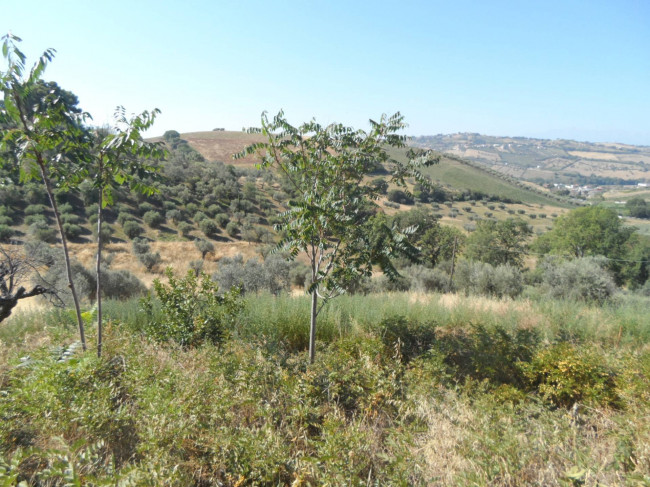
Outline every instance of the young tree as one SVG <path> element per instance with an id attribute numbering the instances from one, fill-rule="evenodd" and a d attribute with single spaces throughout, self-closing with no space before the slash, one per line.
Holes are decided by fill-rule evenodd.
<path id="1" fill-rule="evenodd" d="M 63 224 L 55 197 L 53 183 L 65 188 L 77 181 L 76 176 L 88 159 L 88 134 L 83 125 L 87 115 L 78 110 L 76 97 L 52 84 L 44 84 L 41 77 L 47 65 L 54 57 L 54 49 L 47 50 L 27 73 L 26 57 L 15 45 L 21 39 L 9 33 L 3 37 L 2 53 L 7 63 L 7 70 L 0 73 L 0 88 L 4 95 L 2 108 L 0 112 L 0 152 L 9 151 L 14 155 L 15 162 L 20 165 L 21 181 L 27 181 L 40 177 L 45 187 L 57 224 L 64 253 L 66 273 L 75 308 L 82 347 L 86 351 L 85 332 L 78 299 L 73 280 L 66 237 Z"/>
<path id="2" fill-rule="evenodd" d="M 362 276 L 371 276 L 373 264 L 378 264 L 389 277 L 394 278 L 398 275 L 390 259 L 401 253 L 414 256 L 418 252 L 409 243 L 405 233 L 383 226 L 384 237 L 369 242 L 368 217 L 376 211 L 380 190 L 367 176 L 381 165 L 390 171 L 392 183 L 406 188 L 405 177 L 413 177 L 423 184 L 428 184 L 418 170 L 419 166 L 434 162 L 427 152 L 416 157 L 411 152 L 407 161 L 396 160 L 386 152 L 389 147 L 400 148 L 405 146 L 406 137 L 398 133 L 406 126 L 401 115 L 383 116 L 379 122 L 370 121 L 371 128 L 368 132 L 334 124 L 324 127 L 313 121 L 295 127 L 289 124 L 281 112 L 270 121 L 265 112 L 262 116 L 262 127 L 249 132 L 264 134 L 268 141 L 251 145 L 234 157 L 256 154 L 262 157 L 261 167 L 276 169 L 287 179 L 295 195 L 277 228 L 284 235 L 278 247 L 287 250 L 292 259 L 302 252 L 306 254 L 310 264 L 311 282 L 308 290 L 312 297 L 311 306 L 309 360 L 314 362 L 317 317 L 323 306 L 328 300 L 343 293 L 348 285 Z M 319 298 L 323 300 L 319 308 Z"/>
<path id="3" fill-rule="evenodd" d="M 142 133 L 152 127 L 159 110 L 146 111 L 139 115 L 126 118 L 124 107 L 117 107 L 115 114 L 115 126 L 108 129 L 99 129 L 96 134 L 97 148 L 93 163 L 88 169 L 88 176 L 98 193 L 97 230 L 97 257 L 96 261 L 97 291 L 96 295 L 98 327 L 97 354 L 101 357 L 102 349 L 102 292 L 101 265 L 103 210 L 114 202 L 114 189 L 119 186 L 129 184 L 133 190 L 150 195 L 156 190 L 145 181 L 157 172 L 158 168 L 144 161 L 164 158 L 165 152 L 162 143 L 143 141 Z"/>

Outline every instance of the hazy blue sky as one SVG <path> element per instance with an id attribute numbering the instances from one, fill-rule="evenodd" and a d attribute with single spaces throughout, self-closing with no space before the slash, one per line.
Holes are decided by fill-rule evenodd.
<path id="1" fill-rule="evenodd" d="M 158 107 L 163 111 L 153 132 L 210 130 L 218 126 L 233 130 L 258 124 L 262 110 L 274 113 L 282 107 L 290 121 L 297 124 L 313 117 L 323 123 L 337 121 L 365 129 L 368 119 L 399 110 L 405 115 L 411 135 L 461 132 L 599 141 L 614 141 L 650 145 L 650 0 L 532 1 L 286 1 L 129 1 L 1 0 L 0 33 L 10 31 L 23 38 L 22 48 L 32 60 L 48 46 L 59 51 L 45 76 L 78 95 L 82 107 L 100 124 L 109 120 L 116 105 L 124 105 L 130 113 Z"/>

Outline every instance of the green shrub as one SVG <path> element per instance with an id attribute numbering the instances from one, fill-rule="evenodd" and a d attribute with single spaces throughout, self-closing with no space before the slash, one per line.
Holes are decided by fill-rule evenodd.
<path id="1" fill-rule="evenodd" d="M 36 222 L 31 224 L 28 231 L 29 235 L 35 239 L 43 242 L 52 243 L 56 242 L 57 238 L 57 232 L 53 228 L 49 227 L 46 223 L 42 222 Z"/>
<path id="2" fill-rule="evenodd" d="M 184 347 L 192 347 L 207 342 L 215 344 L 221 343 L 233 327 L 242 306 L 238 291 L 232 290 L 222 295 L 218 294 L 218 285 L 203 273 L 198 278 L 191 269 L 184 278 L 177 279 L 169 267 L 165 273 L 169 282 L 166 286 L 156 279 L 153 284 L 155 295 L 160 302 L 161 310 L 159 321 L 150 321 L 145 328 L 146 335 L 159 342 L 174 342 Z M 147 315 L 153 315 L 153 302 L 150 296 L 142 300 L 142 306 Z"/>
<path id="3" fill-rule="evenodd" d="M 431 269 L 420 265 L 416 265 L 404 270 L 403 274 L 408 275 L 411 280 L 410 290 L 430 292 L 446 292 L 449 287 L 449 275 L 440 268 Z"/>
<path id="4" fill-rule="evenodd" d="M 236 237 L 239 233 L 240 229 L 236 222 L 230 221 L 226 226 L 226 231 L 230 237 Z"/>
<path id="5" fill-rule="evenodd" d="M 456 288 L 463 291 L 467 294 L 472 294 L 499 297 L 509 297 L 513 298 L 521 294 L 523 287 L 523 276 L 520 270 L 514 266 L 506 265 L 500 265 L 495 267 L 487 263 L 467 261 L 460 261 L 457 266 L 453 283 Z"/>
<path id="6" fill-rule="evenodd" d="M 45 213 L 46 209 L 47 209 L 44 205 L 40 204 L 33 204 L 27 206 L 24 211 L 25 215 L 39 215 Z"/>
<path id="7" fill-rule="evenodd" d="M 101 229 L 101 235 L 102 243 L 105 244 L 109 242 L 114 232 L 113 228 L 109 224 L 103 223 Z M 92 229 L 92 233 L 95 241 L 98 241 L 98 237 L 97 233 L 98 229 L 96 225 L 93 225 Z"/>
<path id="8" fill-rule="evenodd" d="M 144 253 L 136 254 L 139 262 L 143 264 L 148 271 L 152 271 L 162 260 L 160 254 L 156 252 L 157 253 L 149 252 Z"/>
<path id="9" fill-rule="evenodd" d="M 184 237 L 188 237 L 193 228 L 194 227 L 190 224 L 186 222 L 180 222 L 177 228 L 179 233 Z"/>
<path id="10" fill-rule="evenodd" d="M 47 225 L 47 219 L 45 215 L 43 214 L 33 214 L 35 215 L 30 215 L 26 216 L 24 220 L 24 224 L 30 226 L 33 224 L 37 223 Z"/>
<path id="11" fill-rule="evenodd" d="M 613 296 L 617 289 L 611 274 L 604 268 L 606 260 L 595 257 L 585 257 L 568 261 L 563 261 L 552 258 L 547 258 L 541 263 L 543 284 L 549 296 L 556 298 L 572 299 L 581 301 L 602 303 Z"/>
<path id="12" fill-rule="evenodd" d="M 156 228 L 163 224 L 165 220 L 163 216 L 157 211 L 152 210 L 146 212 L 143 216 L 143 220 L 146 224 L 152 228 Z"/>
<path id="13" fill-rule="evenodd" d="M 195 247 L 201 252 L 202 259 L 205 259 L 205 257 L 208 253 L 213 252 L 214 252 L 214 244 L 211 242 L 207 240 L 203 239 L 198 239 L 193 243 L 195 243 Z"/>
<path id="14" fill-rule="evenodd" d="M 154 211 L 156 211 L 156 207 L 150 203 L 145 201 L 139 205 L 138 209 L 140 213 L 140 215 L 144 216 L 147 212 Z"/>
<path id="15" fill-rule="evenodd" d="M 71 223 L 63 223 L 63 230 L 65 234 L 68 239 L 75 239 L 79 237 L 83 233 L 83 229 L 81 226 Z"/>
<path id="16" fill-rule="evenodd" d="M 99 206 L 97 203 L 93 203 L 85 208 L 85 212 L 86 216 L 90 218 L 90 217 L 94 215 L 96 216 L 98 212 Z"/>
<path id="17" fill-rule="evenodd" d="M 198 211 L 194 214 L 193 219 L 196 223 L 199 223 L 209 217 L 202 211 Z"/>
<path id="18" fill-rule="evenodd" d="M 125 226 L 123 225 L 128 221 L 135 221 L 135 217 L 129 212 L 125 212 L 121 211 L 123 212 L 119 212 L 117 218 L 117 222 L 121 225 Z"/>
<path id="19" fill-rule="evenodd" d="M 143 233 L 143 228 L 137 222 L 132 220 L 127 220 L 123 225 L 123 230 L 125 234 L 128 238 L 133 239 L 137 237 Z"/>
<path id="20" fill-rule="evenodd" d="M 14 230 L 10 227 L 9 226 L 4 224 L 0 224 L 0 242 L 5 242 L 9 241 L 14 234 Z"/>
<path id="21" fill-rule="evenodd" d="M 60 216 L 63 223 L 75 224 L 79 224 L 82 220 L 79 216 L 73 213 L 62 213 Z"/>
<path id="22" fill-rule="evenodd" d="M 113 270 L 105 267 L 102 271 L 102 295 L 108 299 L 127 299 L 136 296 L 141 296 L 145 294 L 147 290 L 146 286 L 131 272 L 123 269 L 117 270 Z"/>
<path id="23" fill-rule="evenodd" d="M 200 221 L 199 226 L 202 232 L 207 236 L 211 236 L 219 232 L 219 227 L 215 221 L 206 217 L 206 218 Z"/>
<path id="24" fill-rule="evenodd" d="M 529 363 L 521 363 L 520 367 L 523 372 L 529 387 L 536 391 L 546 400 L 557 406 L 568 407 L 577 402 L 585 402 L 610 405 L 615 405 L 618 400 L 614 374 L 603 365 L 603 357 L 599 354 L 589 350 L 581 350 L 568 343 L 561 343 L 538 352 Z"/>
<path id="25" fill-rule="evenodd" d="M 58 207 L 59 212 L 63 217 L 63 214 L 68 214 L 73 213 L 74 209 L 72 205 L 71 204 L 66 202 L 67 203 L 60 204 Z"/>
<path id="26" fill-rule="evenodd" d="M 482 325 L 472 325 L 469 329 L 459 330 L 440 330 L 436 335 L 436 341 L 433 348 L 443 355 L 445 363 L 450 367 L 450 372 L 459 380 L 470 378 L 481 381 L 487 380 L 494 385 L 508 384 L 522 388 L 526 383 L 525 375 L 521 368 L 521 363 L 529 362 L 534 355 L 540 340 L 539 335 L 533 330 L 519 328 L 511 332 L 500 326 L 489 327 Z"/>
<path id="27" fill-rule="evenodd" d="M 150 251 L 150 246 L 148 240 L 145 238 L 141 238 L 135 237 L 132 242 L 133 253 L 137 256 L 137 255 L 146 253 Z"/>
<path id="28" fill-rule="evenodd" d="M 182 213 L 180 210 L 176 209 L 172 209 L 167 211 L 165 215 L 167 220 L 171 221 L 175 224 L 178 224 L 182 219 Z"/>
<path id="29" fill-rule="evenodd" d="M 0 225 L 10 226 L 13 225 L 13 219 L 9 216 L 0 214 Z"/>
<path id="30" fill-rule="evenodd" d="M 230 221 L 228 215 L 224 213 L 219 213 L 215 215 L 214 219 L 217 224 L 222 228 L 226 228 L 225 227 L 229 222 Z"/>

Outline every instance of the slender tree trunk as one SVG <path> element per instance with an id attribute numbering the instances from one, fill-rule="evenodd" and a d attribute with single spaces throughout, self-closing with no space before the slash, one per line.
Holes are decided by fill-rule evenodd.
<path id="1" fill-rule="evenodd" d="M 81 343 L 83 352 L 87 350 L 86 343 L 84 325 L 82 319 L 78 297 L 74 285 L 67 243 L 57 204 L 53 192 L 49 177 L 43 161 L 39 158 L 38 162 L 41 172 L 41 176 L 45 185 L 46 189 L 55 217 L 61 238 L 68 281 L 68 285 L 70 289 L 75 307 Z"/>
<path id="2" fill-rule="evenodd" d="M 451 271 L 449 280 L 448 285 L 448 292 L 451 292 L 452 287 L 453 283 L 453 279 L 455 268 L 455 258 L 457 243 L 457 237 L 455 237 L 452 252 L 451 267 Z"/>
<path id="3" fill-rule="evenodd" d="M 313 365 L 315 358 L 315 343 L 316 333 L 317 311 L 318 297 L 317 293 L 317 289 L 314 289 L 312 294 L 311 311 L 310 331 L 309 348 L 309 360 Z"/>
<path id="4" fill-rule="evenodd" d="M 99 202 L 97 228 L 97 248 L 96 271 L 97 286 L 96 289 L 97 321 L 97 331 L 98 335 L 97 342 L 97 356 L 101 358 L 102 352 L 102 336 L 102 297 L 101 274 L 101 268 L 102 238 L 102 221 L 103 213 L 102 208 L 103 198 L 102 189 L 100 186 L 99 193 Z"/>

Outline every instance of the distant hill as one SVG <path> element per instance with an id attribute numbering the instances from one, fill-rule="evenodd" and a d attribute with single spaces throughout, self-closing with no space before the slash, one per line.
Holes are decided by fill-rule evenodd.
<path id="1" fill-rule="evenodd" d="M 650 183 L 650 147 L 613 143 L 594 143 L 565 140 L 551 140 L 520 137 L 504 137 L 490 136 L 473 133 L 459 133 L 450 135 L 420 136 L 412 139 L 412 145 L 427 148 L 457 156 L 481 163 L 504 174 L 539 183 L 570 183 L 604 185 Z"/>
<path id="2" fill-rule="evenodd" d="M 515 178 L 496 172 L 467 160 L 453 157 L 443 157 L 440 163 L 425 170 L 425 174 L 429 175 L 433 182 L 455 192 L 477 192 L 503 199 L 508 199 L 528 204 L 544 204 L 553 206 L 566 207 L 571 206 L 563 199 L 558 199 L 537 185 L 523 184 Z M 246 145 L 262 140 L 262 136 L 232 131 L 213 131 L 209 132 L 194 132 L 181 134 L 182 139 L 188 142 L 191 147 L 200 153 L 209 161 L 218 161 L 239 166 L 252 166 L 259 161 L 251 157 L 234 161 L 232 155 L 242 150 Z M 406 151 L 393 152 L 393 157 L 405 157 Z"/>

